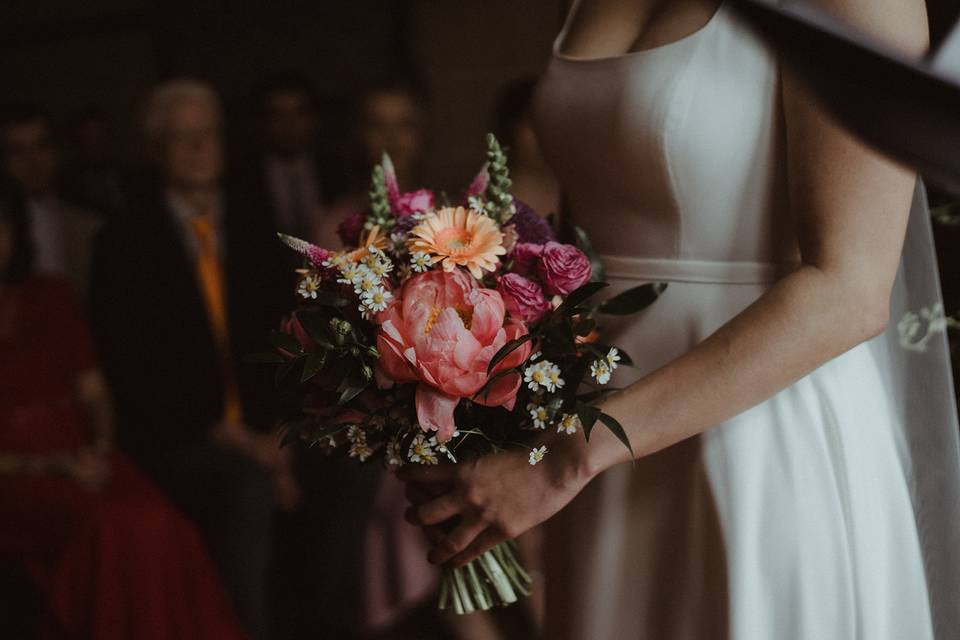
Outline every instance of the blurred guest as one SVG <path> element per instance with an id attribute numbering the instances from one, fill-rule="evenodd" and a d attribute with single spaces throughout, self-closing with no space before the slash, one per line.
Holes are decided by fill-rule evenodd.
<path id="1" fill-rule="evenodd" d="M 66 145 L 65 152 L 66 159 L 62 179 L 64 196 L 70 201 L 84 207 L 110 215 L 115 215 L 125 209 L 124 190 L 124 172 L 116 156 L 113 126 L 109 117 L 101 108 L 90 107 L 75 112 L 68 117 L 65 130 Z"/>
<path id="2" fill-rule="evenodd" d="M 67 278 L 81 293 L 86 293 L 90 258 L 94 236 L 100 221 L 99 215 L 75 207 L 64 202 L 58 190 L 60 160 L 50 119 L 39 109 L 31 105 L 17 105 L 5 109 L 0 115 L 0 147 L 4 177 L 26 195 L 38 271 Z"/>
<path id="3" fill-rule="evenodd" d="M 13 202 L 0 201 L 0 557 L 22 561 L 44 599 L 43 637 L 110 639 L 238 638 L 242 636 L 198 532 L 126 458 L 112 450 L 112 415 L 108 396 L 93 354 L 92 341 L 73 292 L 61 279 L 33 274 L 33 250 L 27 214 Z"/>
<path id="4" fill-rule="evenodd" d="M 256 109 L 260 147 L 258 156 L 252 161 L 243 163 L 240 174 L 249 185 L 256 187 L 272 215 L 274 224 L 279 231 L 302 238 L 314 238 L 322 243 L 332 238 L 320 238 L 316 236 L 324 215 L 324 203 L 336 195 L 339 189 L 334 172 L 328 170 L 329 149 L 320 148 L 321 125 L 318 100 L 308 80 L 295 75 L 278 75 L 267 80 L 255 92 L 252 101 Z"/>
<path id="5" fill-rule="evenodd" d="M 341 223 L 350 216 L 367 209 L 371 168 L 380 161 L 384 152 L 389 154 L 396 170 L 401 190 L 405 191 L 415 188 L 421 175 L 424 147 L 424 99 L 414 83 L 402 80 L 391 80 L 374 84 L 361 95 L 356 108 L 357 119 L 354 124 L 355 148 L 351 153 L 350 162 L 355 166 L 346 193 L 335 201 L 324 223 L 321 238 L 330 237 Z M 354 242 L 355 238 L 348 238 L 341 232 L 340 239 L 345 242 Z M 325 246 L 339 246 L 339 243 Z"/>
<path id="6" fill-rule="evenodd" d="M 203 83 L 182 79 L 162 85 L 150 95 L 145 112 L 145 127 L 164 185 L 104 231 L 96 249 L 92 294 L 98 341 L 119 412 L 118 442 L 135 456 L 186 513 L 200 525 L 244 625 L 254 638 L 266 635 L 265 578 L 272 543 L 271 518 L 276 498 L 286 505 L 296 501 L 296 486 L 275 438 L 268 434 L 277 411 L 271 372 L 258 367 L 240 365 L 244 356 L 263 349 L 267 331 L 278 326 L 292 289 L 281 246 L 263 212 L 250 209 L 248 197 L 222 189 L 222 152 L 219 102 L 214 92 Z"/>
<path id="7" fill-rule="evenodd" d="M 509 166 L 513 183 L 512 191 L 515 196 L 543 216 L 559 214 L 561 197 L 559 182 L 542 154 L 539 140 L 531 115 L 531 104 L 536 84 L 535 78 L 521 78 L 506 86 L 497 98 L 495 132 L 501 144 L 508 148 Z"/>

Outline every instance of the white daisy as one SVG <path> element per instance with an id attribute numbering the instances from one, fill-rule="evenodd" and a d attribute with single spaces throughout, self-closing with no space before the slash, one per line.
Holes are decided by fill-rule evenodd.
<path id="1" fill-rule="evenodd" d="M 602 385 L 609 383 L 611 376 L 611 370 L 609 365 L 606 360 L 595 360 L 591 365 L 591 376 L 595 378 L 598 383 Z"/>
<path id="2" fill-rule="evenodd" d="M 537 351 L 532 354 L 529 358 L 530 362 L 535 361 L 542 356 L 542 352 L 541 351 Z"/>
<path id="3" fill-rule="evenodd" d="M 364 265 L 360 263 L 349 263 L 341 268 L 340 271 L 341 276 L 337 281 L 338 283 L 355 285 L 370 273 L 370 270 Z"/>
<path id="4" fill-rule="evenodd" d="M 557 431 L 568 435 L 576 433 L 580 424 L 579 418 L 577 414 L 569 414 L 563 413 L 559 422 Z"/>
<path id="5" fill-rule="evenodd" d="M 348 253 L 335 253 L 330 255 L 327 259 L 323 261 L 322 266 L 331 268 L 341 269 L 351 262 Z"/>
<path id="6" fill-rule="evenodd" d="M 381 285 L 377 285 L 368 291 L 364 292 L 362 299 L 363 306 L 369 313 L 378 313 L 384 311 L 387 307 L 392 298 L 392 294 Z"/>
<path id="7" fill-rule="evenodd" d="M 541 387 L 549 391 L 554 391 L 556 387 L 554 376 L 550 375 L 555 365 L 547 359 L 524 368 L 524 380 L 531 391 L 539 391 Z M 557 374 L 559 374 L 559 368 L 557 368 Z"/>
<path id="8" fill-rule="evenodd" d="M 355 293 L 362 296 L 367 292 L 382 284 L 382 279 L 371 272 L 366 274 L 355 283 Z"/>
<path id="9" fill-rule="evenodd" d="M 359 425 L 352 425 L 347 428 L 347 439 L 352 443 L 366 442 L 366 436 L 364 432 Z"/>
<path id="10" fill-rule="evenodd" d="M 411 267 L 415 272 L 419 273 L 427 271 L 431 265 L 432 261 L 430 254 L 422 251 L 418 251 L 411 254 Z"/>
<path id="11" fill-rule="evenodd" d="M 617 348 L 610 348 L 606 356 L 606 361 L 611 371 L 616 370 L 621 359 Z"/>
<path id="12" fill-rule="evenodd" d="M 546 368 L 547 378 L 547 385 L 548 391 L 553 392 L 564 386 L 565 382 L 560 376 L 561 370 L 557 365 L 551 363 L 549 367 Z"/>
<path id="13" fill-rule="evenodd" d="M 550 420 L 549 412 L 546 407 L 531 402 L 527 407 L 529 413 L 533 420 L 534 427 L 541 430 L 546 428 Z"/>
<path id="14" fill-rule="evenodd" d="M 533 466 L 540 462 L 543 458 L 547 450 L 546 446 L 540 446 L 542 447 L 532 449 L 529 455 L 529 464 Z"/>
<path id="15" fill-rule="evenodd" d="M 404 464 L 401 453 L 400 444 L 397 439 L 393 439 L 387 444 L 385 451 L 386 462 L 389 467 L 399 467 Z"/>
<path id="16" fill-rule="evenodd" d="M 409 461 L 429 465 L 437 464 L 438 460 L 426 437 L 421 434 L 417 434 L 414 438 L 409 448 L 408 453 Z"/>
<path id="17" fill-rule="evenodd" d="M 359 441 L 352 444 L 349 450 L 349 456 L 357 459 L 361 462 L 363 462 L 371 456 L 373 452 L 372 450 L 365 441 Z"/>
<path id="18" fill-rule="evenodd" d="M 313 275 L 308 275 L 300 281 L 297 291 L 299 295 L 306 299 L 316 299 L 321 283 L 320 279 Z"/>

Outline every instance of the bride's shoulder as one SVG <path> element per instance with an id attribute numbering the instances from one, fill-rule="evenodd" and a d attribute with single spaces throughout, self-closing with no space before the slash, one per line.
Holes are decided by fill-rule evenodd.
<path id="1" fill-rule="evenodd" d="M 922 55 L 926 53 L 929 47 L 929 31 L 925 0 L 813 0 L 814 3 L 835 14 L 865 32 L 909 54 Z"/>

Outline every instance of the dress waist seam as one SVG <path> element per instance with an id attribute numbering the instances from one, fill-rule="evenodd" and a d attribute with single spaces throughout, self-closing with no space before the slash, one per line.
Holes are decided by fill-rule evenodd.
<path id="1" fill-rule="evenodd" d="M 798 263 L 780 263 L 737 261 L 711 261 L 664 258 L 640 258 L 623 256 L 600 255 L 608 279 L 667 282 L 684 282 L 718 284 L 767 284 L 775 282 L 798 267 Z"/>

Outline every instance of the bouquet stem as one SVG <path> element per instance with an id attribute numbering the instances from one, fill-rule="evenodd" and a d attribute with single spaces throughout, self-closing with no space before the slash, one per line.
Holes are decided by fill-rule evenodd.
<path id="1" fill-rule="evenodd" d="M 516 542 L 508 541 L 498 545 L 464 566 L 453 569 L 444 567 L 442 571 L 438 608 L 442 610 L 452 606 L 457 615 L 487 610 L 495 606 L 504 606 L 516 602 L 520 597 L 529 595 L 532 581 L 529 575 L 518 561 L 516 555 Z"/>

